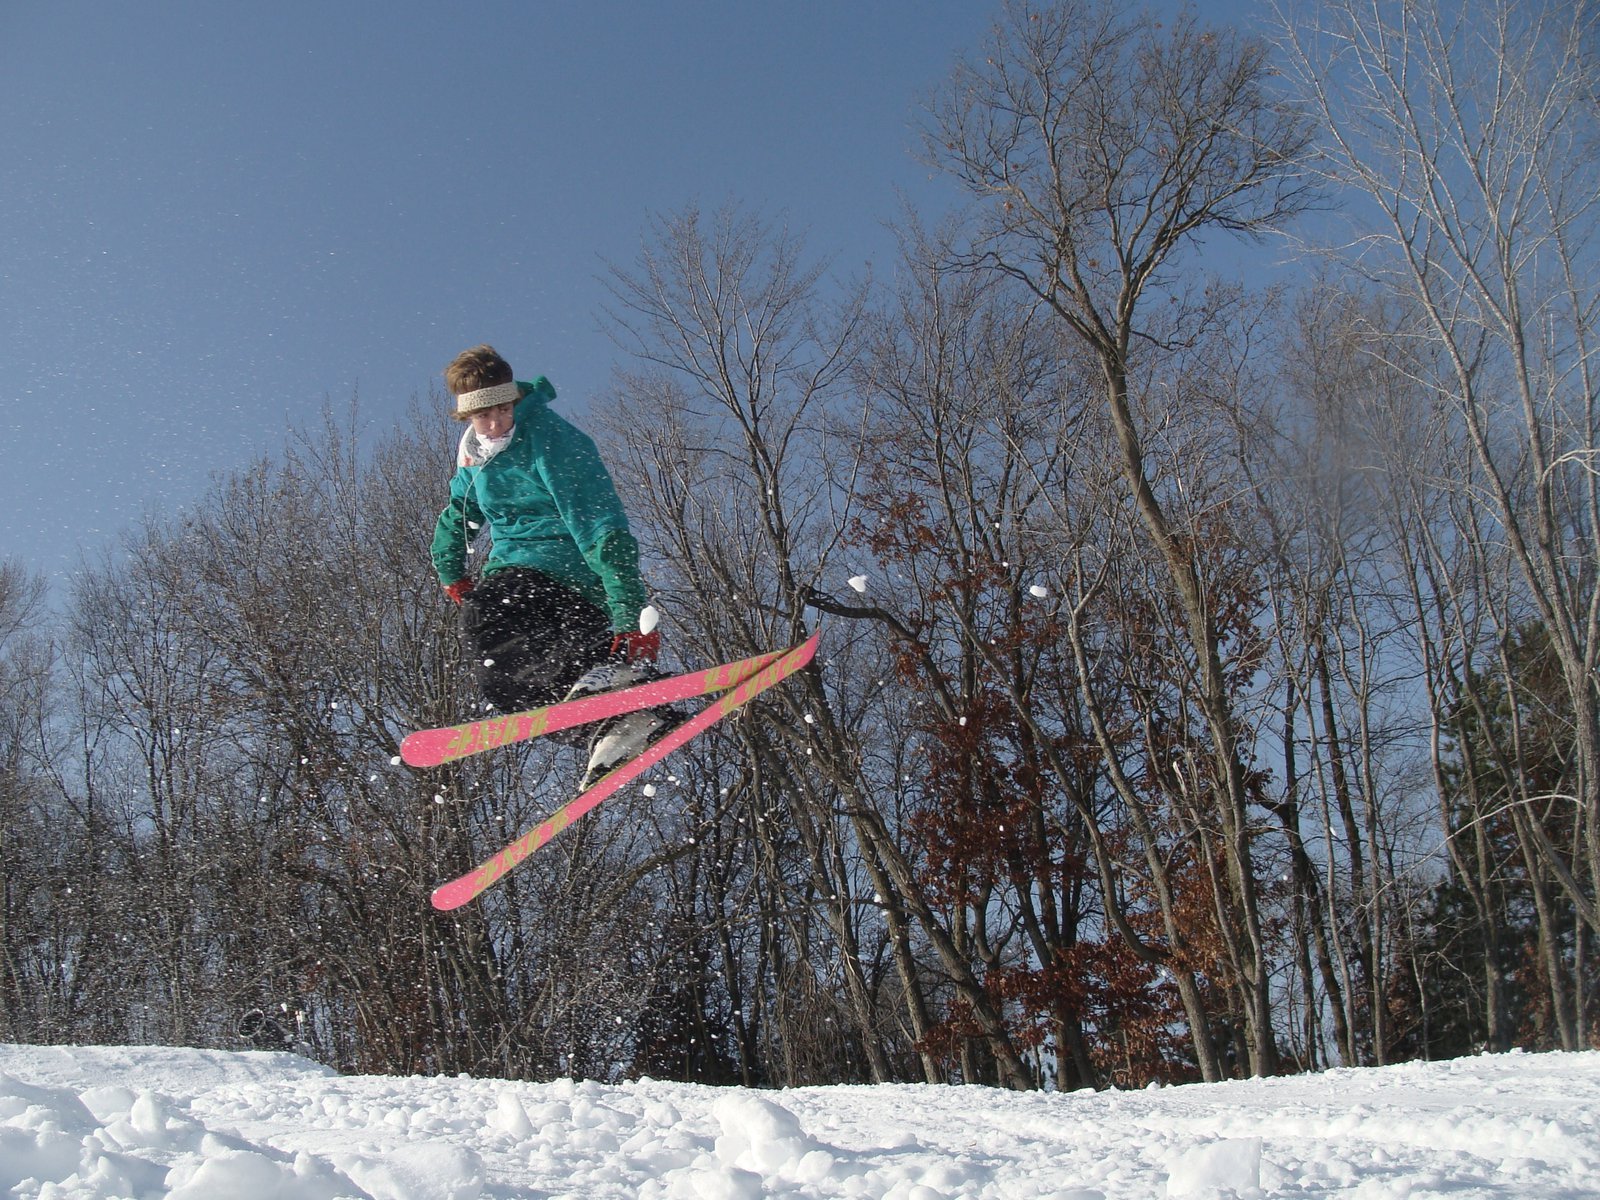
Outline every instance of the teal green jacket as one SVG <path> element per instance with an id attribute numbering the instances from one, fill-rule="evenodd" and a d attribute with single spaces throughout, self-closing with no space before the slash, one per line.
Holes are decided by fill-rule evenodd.
<path id="1" fill-rule="evenodd" d="M 635 631 L 646 596 L 638 565 L 638 548 L 612 481 L 591 438 L 548 408 L 556 393 L 543 376 L 530 383 L 520 382 L 511 443 L 486 461 L 470 424 L 463 436 L 456 471 L 450 482 L 450 501 L 438 518 L 431 545 L 432 564 L 446 587 L 466 575 L 466 547 L 485 525 L 493 542 L 483 570 L 485 574 L 509 567 L 532 568 L 570 587 L 610 614 L 614 631 Z"/>

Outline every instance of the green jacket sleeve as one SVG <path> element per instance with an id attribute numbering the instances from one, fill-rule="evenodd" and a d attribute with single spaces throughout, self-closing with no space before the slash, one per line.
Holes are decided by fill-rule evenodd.
<path id="1" fill-rule="evenodd" d="M 640 610 L 645 602 L 645 591 L 638 568 L 638 544 L 629 530 L 626 515 L 611 478 L 590 437 L 564 421 L 550 427 L 549 442 L 539 461 L 542 477 L 563 522 L 587 564 L 602 582 L 614 631 L 636 631 Z"/>
<path id="2" fill-rule="evenodd" d="M 620 632 L 637 631 L 640 610 L 646 605 L 647 596 L 639 568 L 639 550 L 637 541 L 628 530 L 613 530 L 603 536 L 598 544 L 591 564 L 604 584 L 614 631 Z"/>
<path id="3" fill-rule="evenodd" d="M 481 529 L 484 519 L 473 494 L 472 483 L 476 473 L 473 468 L 461 467 L 451 479 L 450 500 L 437 519 L 431 545 L 431 555 L 435 571 L 443 585 L 447 586 L 466 576 L 466 548 Z"/>

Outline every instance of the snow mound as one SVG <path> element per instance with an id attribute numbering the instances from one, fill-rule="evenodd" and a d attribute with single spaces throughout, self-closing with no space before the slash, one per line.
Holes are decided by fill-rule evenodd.
<path id="1" fill-rule="evenodd" d="M 1261 1138 L 1243 1139 L 1224 1139 L 1180 1152 L 1170 1171 L 1166 1191 L 1168 1199 L 1182 1197 L 1210 1197 L 1226 1192 L 1236 1196 L 1260 1196 L 1260 1171 L 1262 1144 Z"/>
<path id="2" fill-rule="evenodd" d="M 1160 1200 L 1315 1200 L 1448 1196 L 1454 1199 L 1566 1200 L 1600 1194 L 1600 1054 L 1519 1055 L 1127 1093 L 1017 1094 L 982 1088 L 896 1085 L 757 1091 L 638 1081 L 614 1086 L 565 1080 L 542 1085 L 462 1078 L 340 1077 L 293 1055 L 120 1047 L 0 1046 L 0 1196 L 30 1200 L 509 1200 L 519 1197 L 648 1200 Z"/>

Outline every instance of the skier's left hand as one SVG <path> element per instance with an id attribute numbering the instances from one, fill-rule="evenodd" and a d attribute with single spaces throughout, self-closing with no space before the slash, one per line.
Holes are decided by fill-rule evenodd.
<path id="1" fill-rule="evenodd" d="M 615 634 L 611 647 L 611 654 L 631 663 L 636 662 L 655 662 L 660 648 L 660 633 L 653 630 L 649 633 L 635 632 L 623 632 Z"/>

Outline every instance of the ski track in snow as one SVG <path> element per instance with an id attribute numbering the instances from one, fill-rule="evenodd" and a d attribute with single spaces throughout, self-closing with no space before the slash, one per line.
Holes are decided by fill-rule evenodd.
<path id="1" fill-rule="evenodd" d="M 0 1046 L 0 1196 L 62 1200 L 334 1200 L 345 1196 L 384 1200 L 603 1200 L 739 1200 L 840 1197 L 868 1200 L 1275 1200 L 1279 1198 L 1591 1200 L 1600 1196 L 1600 1053 L 1501 1056 L 1143 1091 L 1018 1094 L 977 1087 L 853 1086 L 760 1091 L 641 1081 L 614 1086 L 565 1080 L 542 1084 L 464 1078 L 341 1077 L 297 1055 L 143 1047 Z"/>

